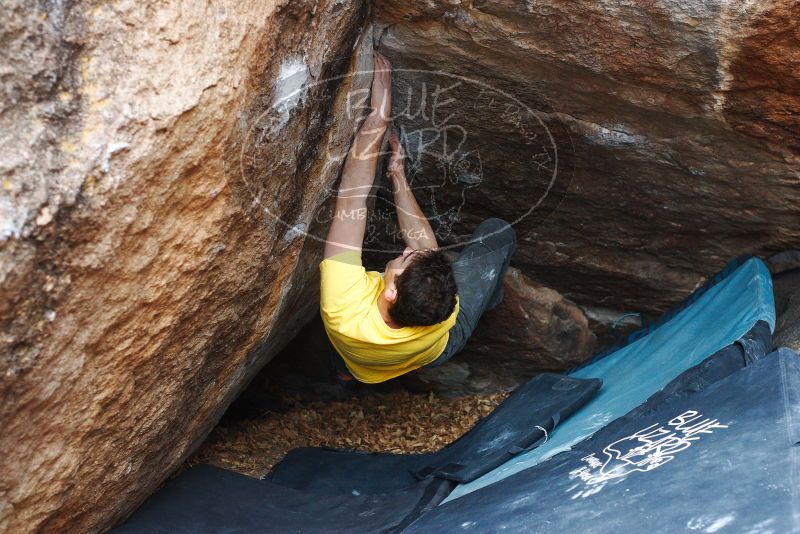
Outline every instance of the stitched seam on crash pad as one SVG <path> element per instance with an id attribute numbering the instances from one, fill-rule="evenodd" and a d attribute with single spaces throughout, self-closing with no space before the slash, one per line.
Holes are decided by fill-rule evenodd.
<path id="1" fill-rule="evenodd" d="M 795 428 L 788 390 L 789 388 L 788 371 L 786 367 L 786 360 L 780 359 L 780 366 L 784 415 L 787 432 L 790 439 L 789 448 L 790 478 L 793 527 L 792 532 L 800 531 L 800 504 L 797 487 L 800 482 L 798 459 L 800 445 L 794 442 L 797 437 L 794 432 Z"/>

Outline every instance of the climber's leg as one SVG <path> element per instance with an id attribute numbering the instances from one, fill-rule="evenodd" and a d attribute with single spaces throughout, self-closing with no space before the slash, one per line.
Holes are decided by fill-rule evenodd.
<path id="1" fill-rule="evenodd" d="M 343 360 L 333 347 L 331 344 L 329 347 L 328 356 L 332 371 L 334 381 L 341 385 L 345 385 L 349 384 L 355 380 L 354 378 L 347 368 Z"/>
<path id="2" fill-rule="evenodd" d="M 459 307 L 456 323 L 449 332 L 449 340 L 441 356 L 428 366 L 439 366 L 457 353 L 463 348 L 475 328 L 480 317 L 485 311 L 494 308 L 502 299 L 502 280 L 516 246 L 516 235 L 512 227 L 506 222 L 496 218 L 491 218 L 482 222 L 472 235 L 468 243 L 452 265 L 456 282 L 458 287 Z"/>

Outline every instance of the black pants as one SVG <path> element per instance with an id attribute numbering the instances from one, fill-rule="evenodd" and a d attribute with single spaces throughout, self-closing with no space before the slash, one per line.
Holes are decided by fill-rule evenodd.
<path id="1" fill-rule="evenodd" d="M 449 330 L 449 339 L 442 354 L 428 366 L 432 367 L 441 365 L 463 349 L 474 330 L 481 315 L 486 311 L 492 309 L 502 301 L 502 280 L 516 247 L 516 235 L 512 227 L 502 219 L 492 218 L 484 221 L 476 228 L 466 246 L 452 265 L 459 295 L 459 310 L 455 325 Z"/>

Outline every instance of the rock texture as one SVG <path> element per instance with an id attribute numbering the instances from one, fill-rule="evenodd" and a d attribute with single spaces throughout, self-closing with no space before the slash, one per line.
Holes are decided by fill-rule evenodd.
<path id="1" fill-rule="evenodd" d="M 340 158 L 349 145 L 354 121 L 347 113 L 346 90 L 369 88 L 369 76 L 336 77 L 371 65 L 371 37 L 357 41 L 367 12 L 363 2 L 307 1 L 182 3 L 173 5 L 149 1 L 31 3 L 11 0 L 0 11 L 0 133 L 0 451 L 0 531 L 92 532 L 108 528 L 138 505 L 202 441 L 234 397 L 267 360 L 288 341 L 317 308 L 316 265 L 322 247 L 302 234 L 337 176 Z"/>
<path id="2" fill-rule="evenodd" d="M 800 90 L 800 4 L 790 0 L 699 2 L 541 1 L 377 0 L 373 12 L 382 25 L 379 47 L 399 68 L 397 101 L 404 102 L 397 122 L 404 126 L 419 190 L 438 188 L 439 197 L 423 206 L 427 213 L 439 215 L 449 240 L 466 235 L 487 215 L 516 220 L 543 197 L 557 168 L 558 174 L 545 201 L 515 226 L 522 240 L 513 265 L 585 307 L 657 313 L 680 299 L 733 256 L 747 252 L 769 255 L 800 240 Z"/>
<path id="3" fill-rule="evenodd" d="M 767 263 L 772 273 L 776 312 L 776 323 L 773 335 L 773 348 L 788 347 L 800 353 L 800 250 L 795 249 L 782 252 L 768 259 Z"/>
<path id="4" fill-rule="evenodd" d="M 567 369 L 583 361 L 592 354 L 596 344 L 596 337 L 589 327 L 589 320 L 580 308 L 554 290 L 532 281 L 517 269 L 510 267 L 504 279 L 504 299 L 496 308 L 485 313 L 463 351 L 451 361 L 439 367 L 421 369 L 411 380 L 419 379 L 438 394 L 449 396 L 511 390 L 531 377 L 538 371 Z"/>
<path id="5" fill-rule="evenodd" d="M 563 370 L 582 362 L 595 349 L 595 335 L 590 331 L 588 318 L 579 307 L 552 289 L 536 283 L 515 268 L 510 267 L 504 279 L 504 298 L 500 305 L 485 313 L 474 334 L 465 348 L 465 352 L 498 361 L 504 359 L 521 362 L 527 361 L 530 368 L 536 370 Z"/>
<path id="6" fill-rule="evenodd" d="M 773 276 L 776 307 L 776 325 L 773 340 L 773 348 L 789 347 L 800 354 L 800 269 L 793 269 Z"/>

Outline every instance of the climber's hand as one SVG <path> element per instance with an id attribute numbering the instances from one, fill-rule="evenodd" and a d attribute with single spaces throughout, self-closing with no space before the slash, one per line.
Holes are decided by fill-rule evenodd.
<path id="1" fill-rule="evenodd" d="M 373 56 L 373 78 L 371 96 L 371 106 L 373 110 L 371 116 L 386 124 L 390 121 L 391 113 L 391 93 L 392 79 L 391 72 L 392 68 L 391 64 L 386 57 L 374 51 Z"/>

